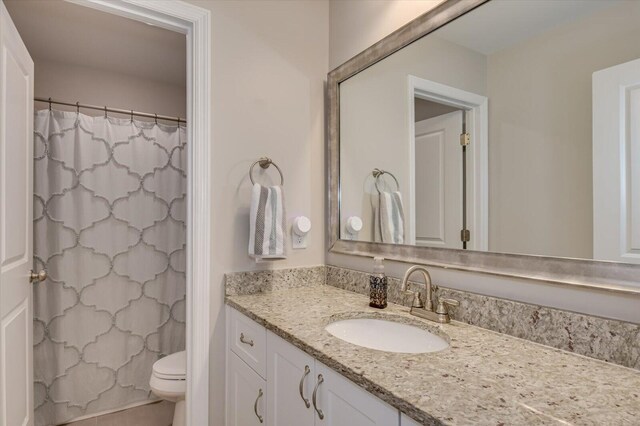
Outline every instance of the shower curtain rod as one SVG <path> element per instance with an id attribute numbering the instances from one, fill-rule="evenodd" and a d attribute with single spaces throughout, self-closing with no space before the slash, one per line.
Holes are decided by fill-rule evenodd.
<path id="1" fill-rule="evenodd" d="M 156 123 L 158 119 L 166 121 L 169 121 L 186 124 L 186 120 L 179 117 L 174 117 L 128 110 L 91 105 L 85 104 L 64 102 L 45 98 L 35 97 L 34 100 L 40 102 L 48 103 L 50 108 L 52 104 L 69 106 L 77 108 L 78 112 L 80 108 L 104 111 L 106 116 L 108 112 L 140 117 L 151 118 L 155 119 Z"/>

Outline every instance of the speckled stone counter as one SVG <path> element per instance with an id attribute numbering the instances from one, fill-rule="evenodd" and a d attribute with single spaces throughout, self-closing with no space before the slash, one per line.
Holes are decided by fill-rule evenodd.
<path id="1" fill-rule="evenodd" d="M 640 425 L 640 371 L 595 360 L 458 322 L 441 325 L 410 316 L 407 308 L 391 304 L 383 311 L 368 307 L 368 297 L 329 286 L 322 285 L 255 294 L 226 296 L 226 303 L 248 316 L 415 420 L 424 424 L 471 425 Z M 410 324 L 447 336 L 451 346 L 443 352 L 423 354 L 404 354 L 388 353 L 356 346 L 338 339 L 323 329 L 327 324 L 336 320 L 355 317 L 385 318 Z"/>

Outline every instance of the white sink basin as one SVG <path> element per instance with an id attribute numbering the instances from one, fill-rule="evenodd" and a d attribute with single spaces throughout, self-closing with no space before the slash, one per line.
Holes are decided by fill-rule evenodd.
<path id="1" fill-rule="evenodd" d="M 441 337 L 417 327 L 396 322 L 377 319 L 361 318 L 342 320 L 331 323 L 325 327 L 328 332 L 336 337 L 355 345 L 387 352 L 406 353 L 422 353 L 442 351 L 449 346 L 448 342 Z"/>

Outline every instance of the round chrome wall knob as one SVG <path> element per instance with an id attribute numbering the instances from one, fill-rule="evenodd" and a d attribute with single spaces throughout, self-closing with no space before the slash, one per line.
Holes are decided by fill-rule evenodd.
<path id="1" fill-rule="evenodd" d="M 31 271 L 30 276 L 30 282 L 40 282 L 44 281 L 47 277 L 47 273 L 44 269 L 37 273 L 34 273 L 32 269 Z"/>

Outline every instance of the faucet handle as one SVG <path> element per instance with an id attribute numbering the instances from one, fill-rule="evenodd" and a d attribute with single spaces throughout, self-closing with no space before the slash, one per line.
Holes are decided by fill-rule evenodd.
<path id="1" fill-rule="evenodd" d="M 412 308 L 424 308 L 424 304 L 420 296 L 420 292 L 416 292 L 408 291 L 405 293 L 413 294 Z"/>
<path id="2" fill-rule="evenodd" d="M 438 304 L 436 311 L 437 314 L 444 314 L 448 315 L 448 308 L 451 306 L 456 307 L 460 305 L 459 301 L 458 301 L 454 299 L 444 298 L 440 298 Z"/>
<path id="3" fill-rule="evenodd" d="M 419 291 L 404 290 L 400 290 L 406 295 L 410 295 L 413 296 L 413 300 L 411 306 L 413 308 L 424 308 L 424 303 L 421 298 L 420 293 Z M 407 282 L 406 287 L 407 288 L 409 288 L 412 284 L 411 282 Z"/>

